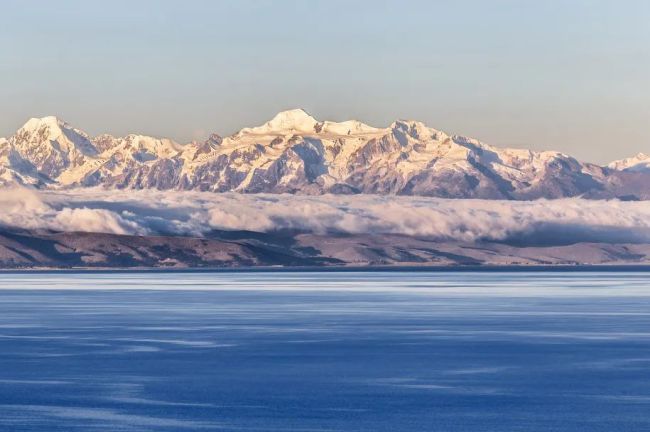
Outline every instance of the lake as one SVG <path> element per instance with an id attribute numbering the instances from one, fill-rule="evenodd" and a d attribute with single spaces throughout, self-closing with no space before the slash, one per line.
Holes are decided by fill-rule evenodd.
<path id="1" fill-rule="evenodd" d="M 29 273 L 0 273 L 0 430 L 5 431 L 490 431 L 650 431 L 650 272 L 395 272 L 311 272 Z"/>

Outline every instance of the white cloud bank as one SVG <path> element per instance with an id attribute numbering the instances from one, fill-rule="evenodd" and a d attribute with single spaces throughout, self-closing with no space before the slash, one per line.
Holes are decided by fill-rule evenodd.
<path id="1" fill-rule="evenodd" d="M 145 235 L 150 234 L 169 234 L 202 236 L 214 230 L 245 230 L 263 232 L 288 229 L 317 233 L 386 233 L 429 237 L 443 240 L 474 241 L 560 242 L 583 241 L 622 242 L 650 242 L 650 202 L 599 201 L 576 199 L 525 201 L 455 200 L 419 197 L 385 197 L 365 195 L 338 196 L 330 195 L 321 196 L 217 194 L 196 192 L 124 191 L 110 191 L 95 189 L 38 192 L 22 189 L 2 189 L 0 193 L 0 225 L 28 229 L 45 229 L 61 231 L 82 231 Z"/>

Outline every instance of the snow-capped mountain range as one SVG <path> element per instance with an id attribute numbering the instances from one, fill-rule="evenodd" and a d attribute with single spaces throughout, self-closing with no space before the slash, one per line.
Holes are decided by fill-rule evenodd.
<path id="1" fill-rule="evenodd" d="M 375 128 L 354 120 L 342 122 L 318 121 L 302 109 L 283 111 L 263 125 L 244 129 L 226 138 L 213 134 L 205 142 L 180 144 L 168 139 L 137 135 L 118 137 L 107 135 L 92 137 L 55 117 L 32 118 L 9 139 L 0 138 L 0 185 L 19 184 L 45 189 L 99 186 L 121 189 L 197 190 L 219 192 L 324 194 L 357 193 L 415 195 L 457 198 L 514 199 L 553 198 L 579 196 L 590 198 L 650 199 L 650 156 L 642 154 L 603 166 L 580 162 L 570 156 L 554 151 L 541 152 L 493 147 L 474 139 L 446 134 L 416 121 L 397 121 L 386 128 Z"/>

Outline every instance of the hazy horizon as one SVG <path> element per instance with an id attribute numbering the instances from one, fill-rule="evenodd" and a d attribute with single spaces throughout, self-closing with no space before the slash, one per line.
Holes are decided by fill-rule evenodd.
<path id="1" fill-rule="evenodd" d="M 284 109 L 303 108 L 320 120 L 342 121 L 353 118 L 381 128 L 398 119 L 413 119 L 449 133 L 470 136 L 495 146 L 561 151 L 588 162 L 605 163 L 649 150 L 650 134 L 647 121 L 650 110 L 650 51 L 646 48 L 650 35 L 650 3 L 639 1 L 552 1 L 541 4 L 530 1 L 399 2 L 395 1 L 252 1 L 126 2 L 68 1 L 56 2 L 10 0 L 4 3 L 0 43 L 4 61 L 0 63 L 0 100 L 0 137 L 8 137 L 29 118 L 55 115 L 92 135 L 137 133 L 169 137 L 181 143 L 205 138 L 210 132 L 229 135 L 244 127 L 259 125 Z"/>

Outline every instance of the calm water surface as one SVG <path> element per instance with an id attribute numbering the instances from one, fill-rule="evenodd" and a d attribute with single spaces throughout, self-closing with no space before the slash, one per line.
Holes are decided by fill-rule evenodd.
<path id="1" fill-rule="evenodd" d="M 650 273 L 327 273 L 206 273 L 0 274 L 0 431 L 527 431 L 650 431 Z"/>

